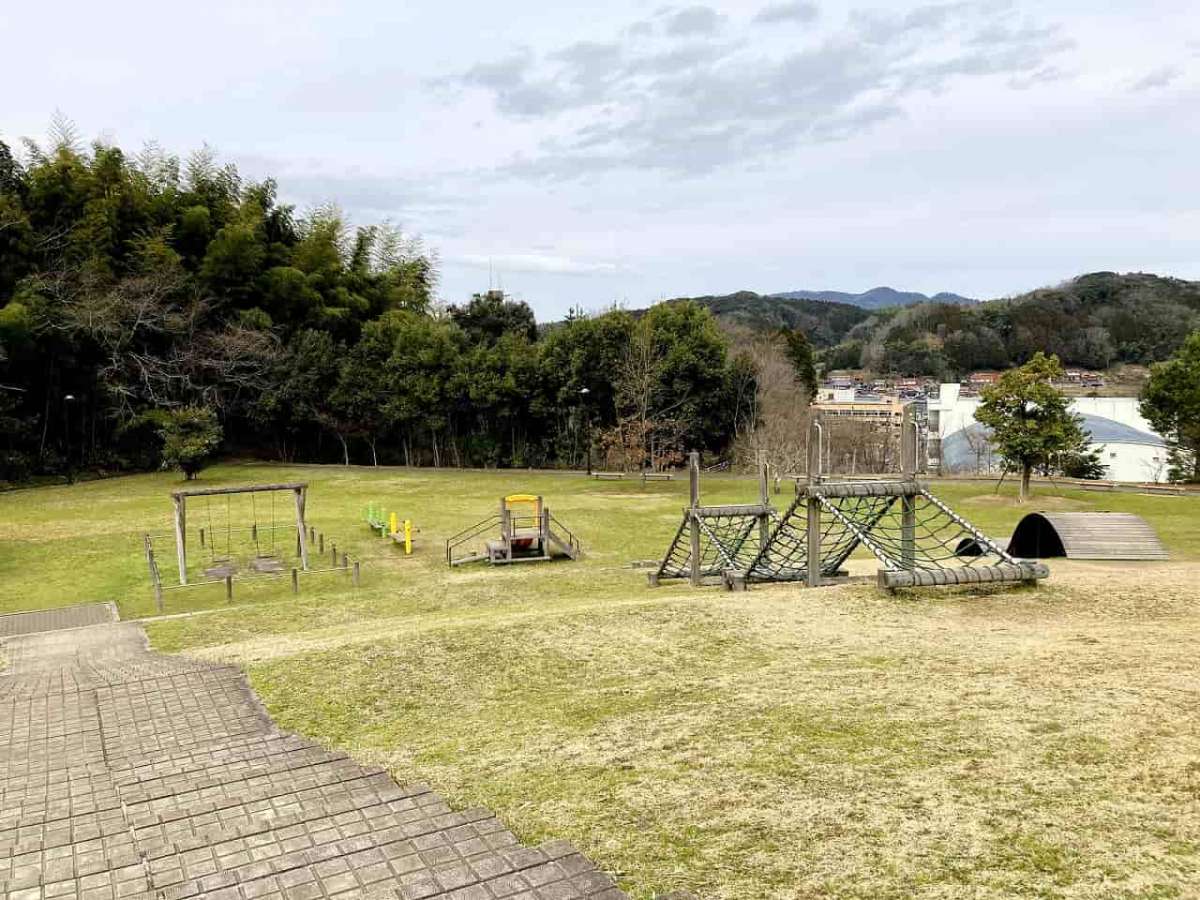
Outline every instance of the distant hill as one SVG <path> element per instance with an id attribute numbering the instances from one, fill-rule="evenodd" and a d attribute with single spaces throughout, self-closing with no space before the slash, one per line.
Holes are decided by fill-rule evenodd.
<path id="1" fill-rule="evenodd" d="M 1067 365 L 1103 370 L 1117 363 L 1147 364 L 1168 358 L 1192 330 L 1200 329 L 1200 283 L 1143 273 L 1100 272 L 1083 275 L 1053 287 L 1042 288 L 1016 296 L 968 305 L 932 301 L 876 311 L 825 355 L 829 368 L 868 368 L 876 372 L 950 377 L 980 368 L 1002 368 L 1022 363 L 1038 351 L 1056 354 Z"/>
<path id="2" fill-rule="evenodd" d="M 812 300 L 853 305 L 868 310 L 907 306 L 928 302 L 952 304 L 973 304 L 979 301 L 949 292 L 941 292 L 931 297 L 919 292 L 898 291 L 890 287 L 880 286 L 858 294 L 836 291 L 817 291 L 803 290 L 775 293 L 769 296 L 791 300 Z"/>
<path id="3" fill-rule="evenodd" d="M 1200 329 L 1200 283 L 1142 273 L 1097 272 L 1012 297 L 980 302 L 944 292 L 931 298 L 881 287 L 858 295 L 835 292 L 793 292 L 783 295 L 762 295 L 747 291 L 727 295 L 688 298 L 709 308 L 719 321 L 761 331 L 800 327 L 822 353 L 825 369 L 866 368 L 878 373 L 954 377 L 976 369 L 1001 369 L 1022 363 L 1039 350 L 1058 355 L 1065 365 L 1102 370 L 1119 363 L 1145 365 L 1168 358 L 1191 331 Z M 886 304 L 874 309 L 835 298 L 863 298 Z"/>
<path id="4" fill-rule="evenodd" d="M 802 329 L 815 347 L 830 347 L 844 340 L 851 329 L 869 318 L 872 313 L 858 306 L 844 303 L 807 299 L 791 299 L 743 291 L 727 295 L 686 298 L 706 307 L 722 322 L 740 325 L 756 331 L 777 330 L 782 327 Z"/>

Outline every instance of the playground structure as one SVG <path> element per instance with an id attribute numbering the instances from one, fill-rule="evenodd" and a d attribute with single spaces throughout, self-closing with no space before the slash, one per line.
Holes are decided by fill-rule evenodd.
<path id="1" fill-rule="evenodd" d="M 448 539 L 445 544 L 446 562 L 451 567 L 484 560 L 493 565 L 550 560 L 557 553 L 575 561 L 582 553 L 582 546 L 577 537 L 552 515 L 540 495 L 514 494 L 500 498 L 498 513 L 478 522 Z M 498 529 L 498 537 L 485 537 L 494 529 Z"/>
<path id="2" fill-rule="evenodd" d="M 688 578 L 694 585 L 725 580 L 727 571 L 744 571 L 766 545 L 773 530 L 780 523 L 778 512 L 769 504 L 766 466 L 759 470 L 759 504 L 704 506 L 700 505 L 700 478 L 699 453 L 691 452 L 689 459 L 689 481 L 690 501 L 669 550 L 656 570 L 648 575 L 651 586 L 663 580 Z"/>
<path id="3" fill-rule="evenodd" d="M 903 587 L 1015 582 L 1031 583 L 1050 574 L 1044 564 L 1015 558 L 934 496 L 918 479 L 918 429 L 907 406 L 901 427 L 902 473 L 896 478 L 869 481 L 827 480 L 822 476 L 823 422 L 815 417 L 809 431 L 807 478 L 797 479 L 795 499 L 782 514 L 768 505 L 765 472 L 760 475 L 760 503 L 755 505 L 706 507 L 699 503 L 699 454 L 691 454 L 691 500 L 676 535 L 657 570 L 649 575 L 651 585 L 666 579 L 688 578 L 694 586 L 716 579 L 737 591 L 754 582 L 800 582 L 814 588 L 847 577 L 843 565 L 860 546 L 866 548 L 881 564 L 877 577 L 879 586 L 892 590 Z M 974 556 L 960 552 L 968 541 L 975 550 Z"/>
<path id="4" fill-rule="evenodd" d="M 382 538 L 390 538 L 395 543 L 403 547 L 406 556 L 411 555 L 413 550 L 413 535 L 415 530 L 410 519 L 400 520 L 396 512 L 384 513 L 382 506 L 373 503 L 368 505 L 365 514 L 365 520 L 368 526 Z"/>
<path id="5" fill-rule="evenodd" d="M 305 513 L 308 485 L 304 483 L 286 483 L 220 488 L 205 488 L 172 492 L 177 561 L 180 585 L 188 584 L 187 557 L 187 503 L 190 498 L 206 497 L 209 531 L 200 530 L 200 543 L 203 548 L 207 543 L 213 554 L 214 567 L 205 574 L 225 576 L 234 574 L 236 570 L 230 553 L 232 529 L 228 500 L 232 495 L 247 494 L 251 496 L 253 521 L 251 528 L 252 539 L 255 545 L 255 557 L 251 564 L 259 571 L 280 571 L 282 566 L 275 551 L 275 527 L 274 496 L 280 492 L 293 494 L 296 540 L 296 554 L 300 560 L 302 569 L 307 570 L 309 566 Z M 226 498 L 225 556 L 219 560 L 215 557 L 218 536 L 211 527 L 211 497 L 222 496 Z M 255 494 L 266 493 L 271 496 L 270 549 L 268 553 L 261 553 Z"/>
<path id="6" fill-rule="evenodd" d="M 1021 557 L 1034 558 L 1061 557 L 1098 560 L 1167 560 L 1170 556 L 1154 531 L 1145 520 L 1135 514 L 1110 512 L 1034 512 L 1023 517 L 1016 527 L 1008 546 L 1008 552 Z"/>
<path id="7" fill-rule="evenodd" d="M 293 550 L 295 563 L 290 569 L 293 593 L 299 594 L 300 576 L 332 572 L 352 573 L 356 587 L 360 579 L 360 561 L 337 549 L 336 542 L 329 541 L 327 568 L 313 568 L 309 553 L 314 549 L 320 559 L 326 556 L 326 536 L 306 522 L 307 483 L 284 483 L 176 491 L 171 494 L 174 508 L 173 533 L 178 571 L 178 584 L 164 585 L 155 552 L 155 535 L 147 533 L 143 538 L 143 546 L 159 613 L 164 609 L 164 591 L 224 582 L 227 601 L 233 599 L 235 580 L 285 577 L 289 568 L 284 556 Z M 198 502 L 197 498 L 203 498 L 203 524 L 195 532 L 199 548 L 207 557 L 200 580 L 189 578 L 189 536 L 188 521 L 189 501 Z M 231 500 L 235 495 L 249 495 L 251 524 L 247 527 L 234 527 Z M 275 496 L 280 493 L 292 494 L 291 502 L 285 504 L 285 523 L 277 521 Z M 223 526 L 214 526 L 213 503 L 225 500 Z M 269 523 L 259 523 L 259 513 L 263 493 L 268 495 Z M 277 537 L 277 532 L 285 532 L 287 537 Z"/>

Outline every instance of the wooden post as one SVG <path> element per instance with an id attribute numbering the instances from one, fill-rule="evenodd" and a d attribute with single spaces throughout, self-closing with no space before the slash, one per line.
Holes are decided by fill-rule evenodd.
<path id="1" fill-rule="evenodd" d="M 358 587 L 360 584 L 360 563 L 357 559 L 353 564 L 353 583 L 354 587 Z"/>
<path id="2" fill-rule="evenodd" d="M 199 528 L 199 539 L 200 545 L 202 549 L 206 547 L 206 535 L 204 527 Z"/>
<path id="3" fill-rule="evenodd" d="M 291 570 L 291 575 L 292 589 L 294 594 L 298 595 L 299 591 L 299 570 L 294 567 Z"/>
<path id="4" fill-rule="evenodd" d="M 821 503 L 815 496 L 810 495 L 806 501 L 806 528 L 807 546 L 806 550 L 807 582 L 808 587 L 818 587 L 821 583 L 821 565 L 822 545 L 821 522 Z"/>
<path id="5" fill-rule="evenodd" d="M 226 575 L 224 580 L 225 582 L 226 595 L 227 601 L 232 601 L 233 597 L 233 579 L 231 575 Z"/>
<path id="6" fill-rule="evenodd" d="M 901 425 L 901 464 L 903 479 L 910 480 L 915 478 L 917 471 L 917 435 L 918 425 L 912 415 L 912 404 L 906 404 L 903 410 Z"/>
<path id="7" fill-rule="evenodd" d="M 810 424 L 809 430 L 807 452 L 807 477 L 809 484 L 816 484 L 820 482 L 822 477 L 823 426 L 818 417 L 814 417 Z"/>
<path id="8" fill-rule="evenodd" d="M 349 565 L 348 554 L 344 552 L 341 555 L 341 568 L 346 569 Z"/>
<path id="9" fill-rule="evenodd" d="M 331 549 L 332 567 L 336 568 L 338 564 L 338 555 L 336 546 L 336 542 L 331 542 Z"/>
<path id="10" fill-rule="evenodd" d="M 258 538 L 257 527 L 257 522 L 253 522 L 252 524 L 251 533 L 252 531 L 251 537 L 253 541 L 257 542 Z"/>
<path id="11" fill-rule="evenodd" d="M 767 512 L 769 501 L 769 479 L 768 464 L 764 461 L 760 467 L 759 480 L 760 503 L 764 509 L 759 518 L 759 550 L 765 548 L 769 540 L 770 532 L 770 517 Z"/>
<path id="12" fill-rule="evenodd" d="M 916 508 L 915 495 L 907 492 L 901 499 L 901 547 L 902 567 L 907 570 L 915 569 L 916 545 Z M 901 454 L 902 476 L 906 482 L 915 481 L 917 466 L 917 424 L 912 416 L 912 405 L 908 404 L 904 407 L 901 425 Z"/>
<path id="13" fill-rule="evenodd" d="M 179 584 L 187 585 L 186 528 L 186 507 L 185 498 L 180 495 L 173 495 L 174 507 L 174 522 L 177 552 L 177 559 L 179 574 Z"/>
<path id="14" fill-rule="evenodd" d="M 307 571 L 309 566 L 308 551 L 305 529 L 306 491 L 302 488 L 297 488 L 294 493 L 296 512 L 296 524 L 298 540 L 298 553 L 302 568 Z"/>
<path id="15" fill-rule="evenodd" d="M 154 589 L 157 612 L 161 615 L 164 611 L 164 602 L 163 593 L 160 575 L 157 564 L 151 550 L 151 555 L 149 561 L 151 577 Z"/>
<path id="16" fill-rule="evenodd" d="M 317 540 L 318 538 L 318 550 L 320 554 L 324 554 L 325 550 L 325 546 L 324 537 L 323 533 L 318 533 Z"/>
<path id="17" fill-rule="evenodd" d="M 690 581 L 693 586 L 699 586 L 702 578 L 700 552 L 700 525 L 697 510 L 700 502 L 699 461 L 699 451 L 692 451 L 689 455 L 689 498 L 690 548 Z"/>
<path id="18" fill-rule="evenodd" d="M 823 427 L 818 418 L 814 417 L 810 426 L 807 453 L 807 473 L 809 492 L 806 502 L 806 532 L 807 542 L 806 551 L 807 585 L 811 587 L 818 587 L 821 583 L 821 565 L 822 545 L 821 522 L 821 504 L 814 494 L 815 487 L 822 481 L 822 461 Z"/>
<path id="19" fill-rule="evenodd" d="M 499 500 L 500 506 L 500 518 L 501 536 L 504 547 L 506 561 L 510 561 L 512 557 L 511 526 L 511 514 L 505 502 L 504 497 Z"/>

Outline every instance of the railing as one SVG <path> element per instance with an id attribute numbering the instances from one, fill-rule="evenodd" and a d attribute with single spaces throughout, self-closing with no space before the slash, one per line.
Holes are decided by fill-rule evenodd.
<path id="1" fill-rule="evenodd" d="M 569 528 L 565 526 L 551 514 L 548 514 L 549 522 L 553 525 L 566 537 L 568 544 L 578 552 L 582 552 L 582 544 Z"/>
<path id="2" fill-rule="evenodd" d="M 493 515 L 463 530 L 447 539 L 445 543 L 447 564 L 453 564 L 453 558 L 452 553 L 454 549 L 471 540 L 480 536 L 483 532 L 500 524 L 500 515 Z"/>

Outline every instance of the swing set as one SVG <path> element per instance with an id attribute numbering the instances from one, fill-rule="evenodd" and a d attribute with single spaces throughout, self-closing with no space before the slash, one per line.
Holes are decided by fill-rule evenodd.
<path id="1" fill-rule="evenodd" d="M 206 526 L 198 530 L 201 548 L 208 551 L 211 565 L 204 574 L 210 577 L 229 577 L 238 570 L 233 551 L 235 533 L 243 534 L 247 529 L 232 527 L 231 499 L 233 495 L 250 494 L 252 523 L 249 529 L 255 552 L 248 565 L 254 571 L 262 573 L 280 573 L 284 568 L 276 541 L 276 530 L 296 531 L 295 551 L 303 571 L 309 571 L 308 532 L 305 522 L 305 508 L 308 484 L 304 483 L 284 483 L 173 491 L 175 541 L 180 585 L 188 584 L 187 508 L 189 499 L 203 498 Z M 275 495 L 281 492 L 293 494 L 295 524 L 277 525 Z M 256 496 L 263 493 L 269 494 L 270 523 L 265 538 L 261 536 Z M 225 498 L 224 546 L 221 548 L 221 529 L 213 527 L 212 505 L 220 496 Z"/>

